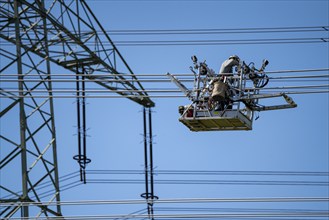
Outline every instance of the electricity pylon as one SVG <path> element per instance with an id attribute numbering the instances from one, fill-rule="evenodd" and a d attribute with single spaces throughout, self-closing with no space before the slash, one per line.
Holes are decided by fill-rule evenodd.
<path id="1" fill-rule="evenodd" d="M 69 1 L 59 0 L 50 1 L 40 0 L 31 1 L 19 0 L 1 0 L 0 19 L 0 59 L 0 76 L 15 78 L 14 82 L 6 82 L 6 88 L 1 82 L 0 89 L 0 117 L 1 121 L 0 148 L 0 168 L 1 174 L 0 191 L 1 203 L 5 203 L 9 206 L 0 207 L 0 217 L 6 219 L 19 216 L 26 218 L 32 216 L 41 217 L 62 216 L 60 204 L 60 189 L 59 185 L 54 106 L 52 88 L 52 66 L 58 65 L 85 79 L 90 80 L 135 102 L 149 108 L 154 106 L 144 89 L 133 73 L 89 7 L 84 0 L 73 0 Z M 46 90 L 48 95 L 42 96 L 38 95 L 37 90 Z M 44 201 L 55 202 L 59 205 L 45 205 Z M 27 78 L 32 76 L 37 80 L 28 81 Z M 39 201 L 43 201 L 43 205 L 37 205 Z"/>

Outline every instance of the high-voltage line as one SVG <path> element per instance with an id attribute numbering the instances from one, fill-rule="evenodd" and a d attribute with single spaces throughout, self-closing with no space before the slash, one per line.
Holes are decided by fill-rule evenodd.
<path id="1" fill-rule="evenodd" d="M 188 181 L 180 178 L 187 176 L 212 176 L 210 177 L 219 176 L 255 176 L 258 180 L 260 176 L 264 177 L 267 176 L 271 176 L 275 178 L 275 180 L 262 182 L 260 181 L 248 181 L 248 184 L 255 185 L 286 185 L 309 186 L 325 186 L 326 183 L 318 181 L 312 181 L 312 182 L 303 180 L 295 181 L 276 180 L 277 177 L 285 178 L 296 177 L 302 177 L 307 178 L 311 177 L 326 178 L 329 176 L 329 172 L 314 172 L 292 171 L 240 171 L 218 170 L 219 171 L 211 170 L 153 170 L 153 174 L 157 176 L 157 179 L 161 178 L 160 184 L 163 184 L 167 179 L 163 181 L 162 176 L 167 176 L 169 175 L 174 177 L 179 175 L 180 179 L 176 181 L 172 179 L 171 184 L 181 184 L 183 181 Z M 89 176 L 98 175 L 140 175 L 144 175 L 149 172 L 147 168 L 146 170 L 87 170 L 86 172 Z M 59 177 L 59 180 L 61 184 L 61 191 L 64 191 L 83 184 L 78 181 L 79 173 L 78 171 Z M 38 190 L 45 189 L 41 194 L 48 194 L 53 191 L 48 189 L 53 184 L 49 181 L 38 186 Z M 197 182 L 191 179 L 190 184 L 213 184 L 214 179 L 210 181 L 204 180 Z M 120 183 L 143 183 L 140 179 L 139 181 L 129 179 L 124 179 Z M 117 179 L 113 180 L 107 178 L 107 181 L 103 180 L 103 183 L 119 183 Z M 235 180 L 232 184 L 235 185 L 244 183 L 243 180 Z M 220 180 L 214 180 L 221 184 L 231 184 L 231 183 L 225 180 L 227 182 L 220 182 Z M 91 178 L 90 183 L 99 183 L 101 182 Z M 2 199 L 11 199 L 11 196 L 3 196 Z M 0 199 L 0 211 L 4 204 Z M 20 194 L 22 192 L 15 192 L 16 194 Z"/>
<path id="2" fill-rule="evenodd" d="M 225 219 L 229 218 L 242 219 L 259 218 L 263 218 L 270 219 L 274 217 L 282 219 L 283 218 L 288 220 L 293 218 L 293 220 L 298 219 L 306 219 L 310 220 L 310 218 L 318 218 L 320 217 L 325 218 L 329 216 L 328 212 L 300 212 L 302 213 L 294 212 L 285 212 L 283 213 L 237 213 L 215 214 L 211 213 L 199 214 L 192 213 L 184 214 L 158 214 L 154 215 L 154 218 L 159 219 Z M 118 214 L 116 215 L 87 215 L 69 216 L 65 216 L 65 219 L 72 220 L 79 220 L 83 219 L 84 220 L 117 219 L 144 219 L 148 218 L 148 214 Z M 12 218 L 13 220 L 17 219 L 22 220 L 29 220 L 33 218 Z M 46 217 L 39 218 L 37 219 L 44 220 L 50 219 Z M 54 217 L 53 220 L 57 220 L 61 218 Z"/>
<path id="3" fill-rule="evenodd" d="M 245 180 L 211 180 L 203 179 L 205 180 L 187 179 L 182 180 L 172 179 L 167 179 L 163 180 L 155 180 L 154 182 L 155 184 L 176 185 L 231 185 L 229 186 L 236 185 L 241 185 L 248 186 L 246 185 L 268 186 L 307 186 L 328 187 L 329 183 L 328 181 L 271 181 Z M 144 184 L 144 180 L 140 179 L 97 179 L 89 178 L 87 183 L 96 184 Z"/>
<path id="4" fill-rule="evenodd" d="M 302 32 L 306 33 L 313 32 L 329 32 L 329 26 L 306 26 L 304 27 L 265 27 L 261 28 L 257 27 L 243 28 L 229 28 L 225 29 L 221 28 L 202 28 L 196 29 L 198 28 L 192 29 L 148 29 L 140 30 L 136 29 L 124 30 L 107 30 L 106 32 L 112 35 L 163 35 L 174 34 L 178 35 L 191 34 L 195 35 L 200 34 L 246 34 L 269 33 L 287 33 Z"/>
<path id="5" fill-rule="evenodd" d="M 214 39 L 212 40 L 156 40 L 150 40 L 128 41 L 129 40 L 123 41 L 117 41 L 115 42 L 117 46 L 183 46 L 200 45 L 198 46 L 221 45 L 244 45 L 267 44 L 295 44 L 299 43 L 303 44 L 312 43 L 329 43 L 329 37 L 318 37 L 316 38 L 277 38 L 245 39 L 241 39 L 231 40 L 233 39 L 219 40 Z"/>
<path id="6" fill-rule="evenodd" d="M 267 74 L 274 74 L 268 78 L 274 85 L 270 87 L 256 89 L 265 93 L 271 91 L 277 90 L 291 94 L 299 94 L 328 93 L 329 85 L 325 83 L 329 78 L 329 74 L 306 75 L 304 74 L 279 76 L 275 75 L 277 73 L 296 73 L 317 72 L 328 71 L 329 69 L 324 68 L 322 69 L 286 70 L 287 71 L 271 71 Z M 35 97 L 42 97 L 44 93 L 52 92 L 55 97 L 93 97 L 97 98 L 105 97 L 103 98 L 118 97 L 106 94 L 113 94 L 119 92 L 124 93 L 129 92 L 138 94 L 141 90 L 125 89 L 119 89 L 115 91 L 110 91 L 101 87 L 96 89 L 94 86 L 78 90 L 65 85 L 65 83 L 76 82 L 85 82 L 89 84 L 96 81 L 101 82 L 105 81 L 114 83 L 122 80 L 115 79 L 110 75 L 97 75 L 98 79 L 96 80 L 90 80 L 81 78 L 73 79 L 64 74 L 54 74 L 53 79 L 44 79 L 45 83 L 49 81 L 53 82 L 60 83 L 60 88 L 53 88 L 52 90 L 40 89 L 34 89 Z M 18 95 L 20 91 L 15 88 L 9 87 L 11 82 L 23 81 L 24 82 L 39 82 L 38 75 L 30 75 L 24 79 L 21 80 L 11 76 L 10 74 L 5 74 L 0 79 L 1 82 L 8 82 L 7 86 L 2 88 L 0 98 L 9 96 L 9 92 L 13 96 Z M 165 94 L 173 94 L 180 93 L 180 90 L 171 88 L 171 86 L 167 87 L 158 85 L 157 88 L 146 87 L 143 91 L 148 93 L 148 97 L 157 97 L 168 98 L 172 97 Z M 167 83 L 171 80 L 166 78 L 165 74 L 142 74 L 139 78 L 139 82 L 148 83 Z M 194 82 L 194 79 L 191 74 L 175 74 L 180 77 L 182 82 Z M 283 86 L 274 86 L 277 82 L 284 82 L 287 84 Z M 78 91 L 85 92 L 84 96 L 82 93 L 72 95 Z M 183 95 L 178 96 L 172 96 L 175 97 L 183 97 Z M 293 85 L 289 85 L 289 83 L 294 83 Z M 126 74 L 121 75 L 128 77 Z M 248 90 L 256 90 L 251 88 Z M 6 96 L 3 95 L 7 92 Z M 160 95 L 154 95 L 155 93 Z"/>
<path id="7" fill-rule="evenodd" d="M 306 69 L 284 70 L 266 71 L 266 74 L 275 74 L 290 73 L 294 73 L 315 72 L 328 72 L 329 68 L 316 68 L 314 69 Z M 78 76 L 82 76 L 85 75 L 81 73 L 69 74 L 61 74 L 55 73 L 50 75 L 53 77 L 57 77 L 72 78 L 78 75 Z M 144 74 L 146 73 L 142 74 L 138 74 L 138 78 L 141 79 L 141 77 L 157 77 L 155 78 L 162 77 L 167 77 L 165 74 L 161 73 L 152 73 Z M 100 77 L 109 77 L 109 79 L 113 78 L 115 77 L 111 74 L 104 73 L 100 74 L 93 74 L 93 76 Z M 114 76 L 118 76 L 120 75 L 124 77 L 134 77 L 135 75 L 136 74 L 123 73 L 119 73 L 119 72 Z M 1 74 L 0 77 L 3 78 L 17 77 L 19 75 L 15 74 L 11 73 L 12 74 Z M 185 76 L 190 77 L 195 75 L 192 73 L 175 73 L 175 76 Z M 328 74 L 322 75 L 310 75 L 310 77 L 329 77 L 329 72 Z M 31 73 L 27 75 L 26 74 L 26 78 L 31 77 L 40 77 L 38 76 L 40 75 Z M 294 77 L 304 77 L 304 75 L 294 75 Z M 16 79 L 14 80 L 18 80 L 20 79 Z M 0 83 L 2 80 L 1 78 Z M 226 74 L 221 74 L 224 75 Z M 102 79 L 104 78 L 99 78 Z"/>
<path id="8" fill-rule="evenodd" d="M 193 203 L 285 203 L 294 202 L 298 203 L 317 202 L 321 203 L 322 202 L 329 202 L 329 197 L 277 197 L 257 198 L 253 198 L 247 197 L 249 198 L 177 198 L 159 199 L 153 202 L 159 204 L 171 204 L 188 203 L 192 204 Z M 28 202 L 12 203 L 13 206 L 29 206 L 29 205 L 33 206 L 44 205 L 55 206 L 59 204 L 67 206 L 80 205 L 98 205 L 121 204 L 145 204 L 145 200 L 141 199 L 128 199 L 124 200 L 87 200 L 71 201 L 49 202 L 51 203 L 43 202 Z M 1 203 L 0 205 L 3 206 L 10 204 L 10 202 L 5 203 Z"/>
<path id="9" fill-rule="evenodd" d="M 235 217 L 241 219 L 253 217 L 253 218 L 276 217 L 286 217 L 286 219 L 303 218 L 311 219 L 309 217 L 320 218 L 324 218 L 328 217 L 328 211 L 319 209 L 315 210 L 307 209 L 291 209 L 287 208 L 283 209 L 249 208 L 232 208 L 228 209 L 222 208 L 200 208 L 194 209 L 181 206 L 181 205 L 204 204 L 250 204 L 265 203 L 270 204 L 274 203 L 279 204 L 306 204 L 310 203 L 325 204 L 329 201 L 328 198 L 322 197 L 277 197 L 273 198 L 178 198 L 160 199 L 153 202 L 159 206 L 156 210 L 159 211 L 159 213 L 153 215 L 154 218 L 167 218 L 171 219 L 182 218 L 217 218 Z M 132 205 L 145 204 L 146 200 L 137 199 L 132 200 L 97 200 L 75 201 L 61 201 L 59 205 L 66 206 L 103 206 L 118 205 L 127 206 Z M 65 219 L 103 219 L 122 218 L 127 219 L 148 218 L 149 216 L 144 209 L 131 214 L 111 215 L 85 215 L 81 214 L 76 216 L 65 216 Z M 44 205 L 52 206 L 57 205 L 57 203 L 22 203 L 14 205 L 29 206 Z M 179 203 L 180 207 L 171 208 L 167 206 L 169 204 L 178 205 Z M 160 212 L 168 211 L 175 211 L 171 214 L 160 214 Z M 4 207 L 10 205 L 10 204 L 1 203 L 0 206 Z M 195 211 L 203 212 L 196 214 Z M 178 212 L 184 211 L 184 214 Z M 160 206 L 164 204 L 164 208 Z"/>
<path id="10" fill-rule="evenodd" d="M 178 176 L 185 175 L 252 175 L 250 176 L 256 175 L 269 176 L 267 175 L 274 176 L 324 176 L 329 177 L 329 172 L 324 172 L 290 171 L 246 171 L 248 170 L 241 171 L 219 170 L 156 170 L 153 172 L 157 175 L 165 174 L 168 175 L 180 175 Z M 87 172 L 90 174 L 141 174 L 144 172 L 141 170 L 88 170 Z"/>
<path id="11" fill-rule="evenodd" d="M 45 90 L 36 90 L 33 92 L 38 93 L 45 93 L 49 92 L 56 93 L 73 93 L 79 91 L 81 91 L 87 93 L 116 93 L 116 91 L 107 91 L 101 88 L 96 88 L 79 90 L 66 88 L 59 88 L 61 89 Z M 313 85 L 293 86 L 280 86 L 276 87 L 260 88 L 246 88 L 246 90 L 279 90 L 300 89 L 306 89 L 325 88 L 329 88 L 329 84 L 324 84 L 326 85 Z M 144 91 L 151 93 L 174 93 L 179 92 L 181 91 L 177 89 L 161 88 L 154 89 L 156 88 L 152 89 L 148 89 Z M 26 91 L 24 90 L 19 90 L 9 88 L 4 91 L 6 92 L 14 92 L 17 93 Z M 127 92 L 129 91 L 134 92 L 138 92 L 141 90 L 117 90 L 120 92 Z M 86 96 L 87 95 L 80 95 L 82 96 Z"/>
<path id="12" fill-rule="evenodd" d="M 231 40 L 233 39 L 219 40 L 215 39 L 211 40 L 130 40 L 114 41 L 115 45 L 120 46 L 168 46 L 197 45 L 201 45 L 199 46 L 206 45 L 239 45 L 262 44 L 293 44 L 300 43 L 304 44 L 311 43 L 329 43 L 329 37 L 317 37 L 307 38 L 303 38 L 271 38 L 249 39 L 239 39 Z M 11 44 L 0 43 L 1 46 L 6 46 Z M 94 43 L 87 43 L 86 45 L 90 46 L 94 46 Z M 111 43 L 103 43 L 107 46 Z"/>

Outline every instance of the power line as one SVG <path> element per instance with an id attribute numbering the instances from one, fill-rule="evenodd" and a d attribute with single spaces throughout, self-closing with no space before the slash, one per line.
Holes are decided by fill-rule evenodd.
<path id="1" fill-rule="evenodd" d="M 271 175 L 280 176 L 324 176 L 328 177 L 329 176 L 329 172 L 316 172 L 294 171 L 231 171 L 227 170 L 223 171 L 209 170 L 155 170 L 154 173 L 156 175 L 170 174 L 171 175 L 252 175 L 273 176 Z M 144 170 L 87 170 L 86 172 L 89 174 L 144 174 Z"/>
<path id="2" fill-rule="evenodd" d="M 155 170 L 154 173 L 157 177 L 156 184 L 192 184 L 196 185 L 203 184 L 213 185 L 214 184 L 219 185 L 223 184 L 234 185 L 279 185 L 308 186 L 328 186 L 329 183 L 327 179 L 329 176 L 329 172 L 296 172 L 288 171 L 284 172 L 276 171 L 204 171 L 182 170 Z M 135 178 L 136 179 L 128 178 L 124 179 L 106 178 L 93 178 L 93 175 L 141 175 L 145 172 L 141 170 L 87 170 L 87 174 L 91 176 L 88 181 L 88 183 L 122 184 L 140 184 L 144 183 L 143 180 Z M 272 178 L 272 180 L 259 180 L 260 176 L 270 176 L 275 177 L 282 176 L 286 178 L 289 177 L 325 177 L 325 180 L 321 181 L 307 180 L 277 180 Z M 257 180 L 240 180 L 242 179 L 227 180 L 226 176 L 233 176 L 253 176 L 257 177 Z M 206 176 L 225 176 L 225 179 L 200 179 L 199 175 Z M 164 179 L 163 176 L 169 176 L 167 175 L 173 176 L 174 175 L 179 177 L 179 179 Z M 184 176 L 193 176 L 193 179 L 185 179 Z"/>
<path id="3" fill-rule="evenodd" d="M 88 89 L 80 90 L 67 88 L 51 89 L 46 89 L 24 90 L 19 90 L 15 88 L 2 88 L 3 93 L 4 92 L 17 93 L 21 92 L 32 93 L 68 93 L 70 94 L 78 91 L 82 92 L 91 93 L 118 93 L 116 92 L 125 93 L 130 92 L 134 93 L 137 92 L 141 92 L 141 90 L 133 90 L 125 89 L 109 90 L 102 88 L 94 89 L 96 88 L 90 89 L 92 88 Z M 329 84 L 324 84 L 326 85 L 313 85 L 291 86 L 279 86 L 275 87 L 257 88 L 248 87 L 243 90 L 249 91 L 258 90 L 280 90 L 301 89 L 324 89 L 328 88 L 329 90 Z M 149 89 L 142 90 L 143 91 L 149 93 L 179 93 L 182 91 L 178 89 L 162 88 L 151 88 Z"/>
<path id="4" fill-rule="evenodd" d="M 282 44 L 291 43 L 329 43 L 329 38 L 325 37 L 323 38 L 274 38 L 264 39 L 266 38 L 260 39 L 240 39 L 234 40 L 230 39 L 222 40 L 161 40 L 163 41 L 157 40 L 151 40 L 131 41 L 116 41 L 115 44 L 119 46 L 147 46 L 178 45 L 220 45 L 243 44 L 273 44 L 284 43 Z"/>
<path id="5" fill-rule="evenodd" d="M 27 95 L 23 96 L 17 95 L 6 95 L 0 96 L 0 99 L 5 98 L 14 98 L 12 99 L 19 98 L 53 98 L 57 99 L 70 98 L 117 98 L 135 98 L 133 99 L 140 98 L 148 98 L 146 97 L 153 98 L 185 98 L 187 97 L 183 94 L 179 95 L 142 95 L 144 96 L 138 95 L 140 96 L 134 95 L 83 95 L 78 96 L 76 95 Z M 316 91 L 297 91 L 283 92 L 288 95 L 290 94 L 293 95 L 293 94 L 297 95 L 306 94 L 314 94 L 329 93 L 329 90 L 320 90 Z M 269 90 L 265 93 L 264 91 L 264 94 L 269 94 Z"/>
<path id="6" fill-rule="evenodd" d="M 176 35 L 185 34 L 239 34 L 262 33 L 280 33 L 303 32 L 329 32 L 329 26 L 310 26 L 308 27 L 267 27 L 259 28 L 255 27 L 247 28 L 225 28 L 227 29 L 219 28 L 209 28 L 187 29 L 146 29 L 136 30 L 138 29 L 132 30 L 133 29 L 127 30 L 107 30 L 106 32 L 111 35 L 149 35 L 178 34 Z"/>
<path id="7" fill-rule="evenodd" d="M 169 204 L 190 203 L 188 204 L 195 203 L 287 203 L 296 202 L 300 203 L 317 202 L 321 203 L 329 201 L 329 197 L 269 197 L 265 198 L 176 198 L 160 199 L 152 201 L 157 204 Z M 143 199 L 132 199 L 130 200 L 88 200 L 70 201 L 46 202 L 21 202 L 12 204 L 11 202 L 1 202 L 0 206 L 9 206 L 7 205 L 16 206 L 41 206 L 39 205 L 55 206 L 59 204 L 64 206 L 87 205 L 106 205 L 141 204 L 145 204 L 146 201 Z"/>
<path id="8" fill-rule="evenodd" d="M 293 217 L 301 218 L 318 217 L 327 217 L 329 216 L 328 212 L 311 212 L 313 213 L 305 212 L 298 213 L 294 212 L 285 213 L 227 213 L 213 214 L 209 213 L 201 214 L 156 214 L 152 215 L 153 218 L 160 219 L 219 219 L 236 218 L 240 219 L 261 218 L 265 218 L 267 219 L 271 217 L 278 217 L 287 219 L 287 218 L 291 219 Z M 129 215 L 121 214 L 115 215 L 88 215 L 68 216 L 64 216 L 64 219 L 73 220 L 79 220 L 83 219 L 86 220 L 107 219 L 129 219 L 144 218 L 148 219 L 150 216 L 146 214 L 127 214 Z M 35 218 L 24 217 L 18 218 L 14 217 L 13 220 L 17 219 L 24 220 L 34 219 Z M 63 217 L 51 217 L 51 219 L 58 220 L 63 219 Z M 38 219 L 43 220 L 49 219 L 49 217 L 38 217 Z"/>
<path id="9" fill-rule="evenodd" d="M 50 82 L 66 83 L 73 82 L 85 82 L 89 83 L 100 82 L 110 83 L 133 82 L 137 81 L 147 83 L 167 83 L 172 81 L 164 74 L 143 74 L 139 80 L 135 79 L 129 79 L 121 80 L 123 79 L 118 79 L 110 74 L 103 75 L 99 75 L 95 74 L 93 79 L 86 79 L 84 78 L 76 79 L 76 76 L 71 74 L 54 74 L 51 78 L 47 76 L 41 77 L 43 75 L 35 75 L 37 74 L 30 75 L 26 75 L 24 79 L 18 79 L 15 74 L 2 74 L 1 76 L 0 82 L 8 83 L 13 82 Z M 284 82 L 319 82 L 324 80 L 322 79 L 329 79 L 329 74 L 322 74 L 320 75 L 304 75 L 282 76 L 272 76 L 268 78 L 273 82 L 277 81 Z M 175 76 L 181 76 L 180 82 L 193 82 L 194 78 L 192 74 L 175 74 Z M 272 71 L 265 74 L 281 73 L 285 73 L 288 71 Z M 308 72 L 301 70 L 294 71 L 290 71 L 290 73 L 297 72 Z M 315 71 L 327 71 L 327 69 L 320 69 L 318 70 L 312 70 Z M 161 88 L 156 88 L 154 90 L 158 90 Z M 6 87 L 6 89 L 10 89 L 10 87 Z M 136 90 L 128 90 L 131 91 L 138 91 Z M 61 85 L 61 89 L 64 89 Z M 312 85 L 315 86 L 320 86 L 318 85 Z"/>
<path id="10" fill-rule="evenodd" d="M 200 45 L 208 43 L 209 44 L 227 44 L 232 43 L 236 44 L 243 43 L 268 43 L 266 42 L 273 43 L 299 43 L 297 42 L 305 43 L 309 42 L 313 43 L 314 42 L 318 42 L 318 41 L 327 43 L 329 39 L 328 37 L 312 37 L 314 38 L 307 37 L 309 38 L 271 38 L 249 39 L 229 39 L 219 40 L 215 39 L 211 40 L 126 40 L 116 41 L 112 42 L 118 45 L 124 45 L 137 44 L 135 45 L 141 44 L 143 45 L 148 44 L 152 45 L 163 44 L 183 44 L 181 45 L 188 44 L 200 44 Z M 0 46 L 6 46 L 11 45 L 13 44 L 7 43 L 1 43 Z M 87 43 L 84 45 L 94 45 L 94 43 Z M 103 45 L 106 45 L 110 43 L 104 42 Z M 56 46 L 62 46 L 60 45 L 53 45 Z"/>
<path id="11" fill-rule="evenodd" d="M 127 29 L 105 30 L 105 33 L 112 35 L 164 35 L 173 34 L 177 35 L 194 34 L 192 35 L 199 34 L 240 34 L 263 33 L 286 33 L 303 32 L 307 33 L 312 32 L 329 32 L 329 26 L 324 25 L 322 26 L 314 26 L 280 27 L 258 27 L 236 28 L 198 28 L 188 29 L 184 28 L 178 29 Z M 95 31 L 100 35 L 104 34 L 104 32 L 100 30 Z M 81 30 L 81 33 L 90 33 L 87 31 Z"/>
<path id="12" fill-rule="evenodd" d="M 102 35 L 106 33 L 112 35 L 149 35 L 149 34 L 153 35 L 174 34 L 239 34 L 262 33 L 280 33 L 303 32 L 307 32 L 305 33 L 314 32 L 329 32 L 329 25 L 319 25 L 317 26 L 301 26 L 279 27 L 258 27 L 236 28 L 197 28 L 189 29 L 185 28 L 175 29 L 123 29 L 99 30 L 94 30 L 98 35 Z M 90 33 L 90 30 L 86 31 L 87 30 L 79 30 L 82 34 L 86 33 Z M 47 29 L 50 31 L 57 31 L 54 29 Z M 71 30 L 71 32 L 76 32 L 76 30 Z M 3 32 L 7 32 L 4 29 Z"/>
<path id="13" fill-rule="evenodd" d="M 81 184 L 78 180 L 68 183 L 65 182 L 67 182 L 79 176 L 79 172 L 77 171 L 70 173 L 63 176 L 59 177 L 59 182 L 63 184 L 61 187 L 61 191 L 65 191 L 75 187 Z M 38 184 L 35 188 L 35 190 L 40 191 L 44 189 L 47 190 L 39 194 L 40 198 L 41 199 L 53 194 L 55 191 L 55 189 L 50 190 L 46 189 L 51 186 L 52 186 L 52 182 L 51 180 Z M 4 196 L 1 197 L 0 202 L 2 198 L 2 200 L 11 198 L 11 194 Z M 17 194 L 15 195 L 20 195 L 22 192 L 23 191 L 14 192 Z M 34 197 L 30 198 L 33 199 L 34 199 Z"/>
<path id="14" fill-rule="evenodd" d="M 124 76 L 131 77 L 135 76 L 142 77 L 168 77 L 163 73 L 158 73 L 140 74 L 136 73 L 134 74 L 120 73 L 112 74 L 108 74 L 104 73 L 106 74 L 90 74 L 91 76 L 100 77 L 109 77 Z M 264 73 L 269 74 L 274 74 L 289 73 L 293 73 L 314 72 L 324 72 L 329 71 L 329 68 L 316 68 L 312 69 L 307 69 L 287 70 L 281 70 L 267 71 Z M 39 76 L 48 77 L 57 77 L 61 76 L 65 77 L 86 76 L 86 74 L 73 74 L 70 73 L 66 74 L 28 74 L 24 75 L 24 79 L 26 77 L 41 77 Z M 178 76 L 194 76 L 194 74 L 190 73 L 176 73 L 173 75 Z M 17 74 L 0 74 L 0 77 L 8 77 L 12 76 L 16 77 L 20 75 Z M 322 75 L 319 77 L 324 77 L 329 75 Z M 43 79 L 46 80 L 46 78 Z M 221 74 L 224 75 L 226 74 Z"/>
<path id="15" fill-rule="evenodd" d="M 278 212 L 325 212 L 329 210 L 325 210 L 305 209 L 278 209 L 270 208 L 272 209 L 260 208 L 215 208 L 187 207 L 156 207 L 155 210 L 160 212 L 167 211 L 177 211 L 204 212 L 252 212 L 273 212 L 271 213 Z"/>
<path id="16" fill-rule="evenodd" d="M 156 41 L 152 40 L 130 41 L 114 41 L 116 46 L 193 46 L 191 45 L 200 46 L 204 46 L 227 45 L 248 45 L 267 44 L 271 45 L 276 44 L 297 44 L 320 43 L 329 43 L 329 37 L 318 37 L 316 38 L 280 38 L 274 39 L 272 38 L 268 39 L 262 38 L 264 39 L 249 39 L 227 40 L 170 40 Z M 0 46 L 8 46 L 12 44 L 6 43 L 1 43 Z M 92 46 L 95 44 L 93 43 L 87 43 L 84 45 Z M 110 43 L 103 42 L 104 46 L 110 45 Z M 59 47 L 62 45 L 54 45 Z"/>
<path id="17" fill-rule="evenodd" d="M 310 186 L 327 187 L 329 184 L 329 182 L 321 181 L 259 181 L 253 180 L 255 181 L 233 180 L 192 180 L 194 179 L 178 180 L 173 179 L 171 180 L 155 180 L 153 183 L 161 185 L 163 184 L 168 185 L 231 185 L 229 186 L 236 185 L 241 185 L 248 186 L 246 185 L 261 186 Z M 87 182 L 90 184 L 145 184 L 144 180 L 140 179 L 97 179 L 89 178 Z"/>

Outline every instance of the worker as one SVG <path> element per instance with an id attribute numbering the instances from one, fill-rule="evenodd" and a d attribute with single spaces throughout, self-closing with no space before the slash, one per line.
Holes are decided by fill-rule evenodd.
<path id="1" fill-rule="evenodd" d="M 220 69 L 219 74 L 228 73 L 233 73 L 233 68 L 234 66 L 238 66 L 240 61 L 240 59 L 237 55 L 233 55 L 228 58 L 228 59 L 223 62 Z"/>
<path id="2" fill-rule="evenodd" d="M 211 81 L 210 91 L 211 93 L 208 105 L 212 108 L 213 106 L 215 111 L 222 111 L 228 106 L 229 102 L 229 89 L 227 83 L 221 82 L 223 81 L 217 78 Z"/>
<path id="3" fill-rule="evenodd" d="M 215 110 L 224 110 L 225 108 L 230 109 L 232 109 L 232 104 L 229 100 L 229 87 L 227 84 L 227 80 L 224 80 L 228 77 L 234 76 L 233 75 L 233 69 L 234 67 L 239 65 L 240 59 L 237 55 L 232 55 L 226 60 L 222 63 L 219 73 L 220 80 L 212 82 L 213 84 L 213 90 L 211 91 L 210 102 L 215 102 L 216 104 Z M 229 79 L 229 84 L 233 85 L 235 81 L 233 80 L 235 79 Z"/>
<path id="4" fill-rule="evenodd" d="M 185 117 L 192 117 L 194 112 L 194 108 L 193 105 L 187 105 L 183 106 L 179 106 L 179 114 Z"/>

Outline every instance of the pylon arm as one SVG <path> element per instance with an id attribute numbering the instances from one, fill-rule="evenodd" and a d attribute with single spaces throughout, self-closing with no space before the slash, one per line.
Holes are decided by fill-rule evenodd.
<path id="1" fill-rule="evenodd" d="M 176 84 L 179 89 L 191 100 L 193 99 L 192 96 L 192 91 L 191 91 L 184 86 L 176 77 L 169 73 L 167 73 L 167 76 L 170 78 L 172 82 Z"/>
<path id="2" fill-rule="evenodd" d="M 112 86 L 110 82 L 107 82 L 100 77 L 97 78 L 103 83 L 97 83 L 106 88 L 114 91 L 121 90 L 130 90 L 124 94 L 117 92 L 117 94 L 132 97 L 130 99 L 146 107 L 154 107 L 155 103 L 150 98 L 138 79 L 129 66 L 110 38 L 107 33 L 85 1 L 77 1 L 77 7 L 85 9 L 75 13 L 65 1 L 54 1 L 52 4 L 47 2 L 43 5 L 38 1 L 19 0 L 20 20 L 18 24 L 22 27 L 16 30 L 14 13 L 13 10 L 15 1 L 3 1 L 0 12 L 0 16 L 5 19 L 0 19 L 0 38 L 15 45 L 18 41 L 22 50 L 22 55 L 30 53 L 34 53 L 45 60 L 50 61 L 71 71 L 76 74 L 79 71 L 87 77 L 94 75 L 104 75 L 104 77 L 111 76 L 117 80 L 116 87 Z M 69 19 L 76 22 L 63 22 Z M 121 73 L 128 73 L 126 76 Z"/>
<path id="3" fill-rule="evenodd" d="M 254 111 L 258 111 L 277 110 L 290 108 L 294 108 L 298 106 L 297 105 L 293 100 L 293 99 L 284 93 L 280 93 L 278 94 L 271 94 L 259 95 L 255 95 L 248 97 L 242 98 L 242 100 L 246 105 L 249 108 Z M 278 105 L 268 106 L 262 106 L 258 104 L 255 104 L 252 100 L 258 99 L 265 98 L 282 97 L 281 96 L 284 98 L 287 103 L 287 104 Z"/>

